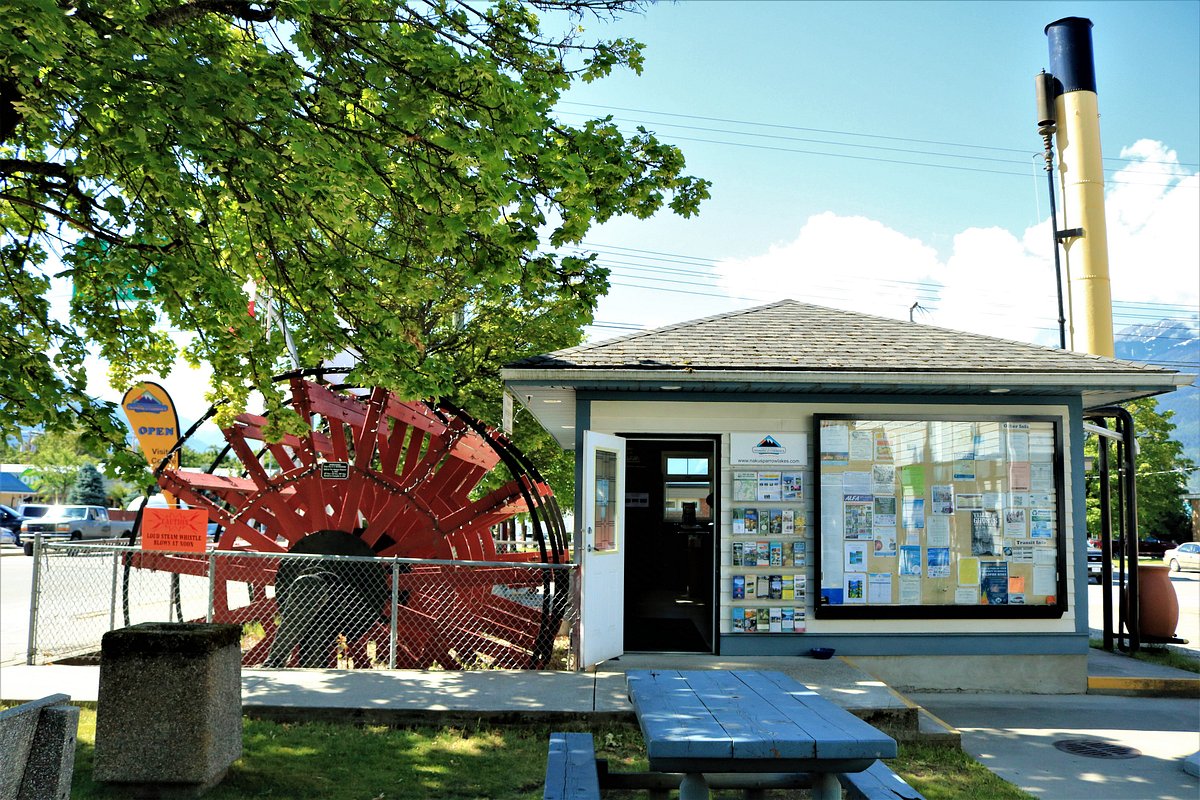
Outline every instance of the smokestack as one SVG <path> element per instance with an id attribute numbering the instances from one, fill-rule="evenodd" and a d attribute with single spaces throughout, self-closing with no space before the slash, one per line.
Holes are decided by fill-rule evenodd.
<path id="1" fill-rule="evenodd" d="M 1049 24 L 1044 28 L 1049 41 L 1050 71 L 1055 78 L 1057 131 L 1056 137 L 1063 202 L 1063 230 L 1056 232 L 1064 248 L 1069 279 L 1072 311 L 1071 346 L 1073 350 L 1112 357 L 1114 352 L 1111 289 L 1109 276 L 1103 178 L 1096 85 L 1090 19 L 1068 17 Z"/>

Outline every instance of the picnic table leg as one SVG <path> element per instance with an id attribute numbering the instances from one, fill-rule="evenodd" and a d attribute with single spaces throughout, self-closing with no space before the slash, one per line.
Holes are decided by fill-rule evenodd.
<path id="1" fill-rule="evenodd" d="M 812 772 L 812 781 L 811 797 L 815 800 L 842 800 L 842 788 L 836 773 L 828 772 Z"/>
<path id="2" fill-rule="evenodd" d="M 686 773 L 683 778 L 680 785 L 679 800 L 710 800 L 710 793 L 706 782 L 702 774 L 698 773 Z"/>

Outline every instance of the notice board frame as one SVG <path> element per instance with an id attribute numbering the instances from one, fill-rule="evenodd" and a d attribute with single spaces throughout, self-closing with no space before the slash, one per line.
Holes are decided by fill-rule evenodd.
<path id="1" fill-rule="evenodd" d="M 810 557 L 814 572 L 810 593 L 814 600 L 813 617 L 819 619 L 1049 619 L 1064 617 L 1070 607 L 1067 591 L 1063 420 L 1053 415 L 924 413 L 861 413 L 814 413 L 812 417 L 813 468 L 813 545 Z M 1053 603 L 1033 604 L 938 604 L 902 605 L 829 603 L 823 586 L 824 522 L 822 507 L 822 422 L 841 421 L 988 423 L 1050 423 L 1053 433 L 1054 530 L 1056 561 L 1055 595 Z"/>

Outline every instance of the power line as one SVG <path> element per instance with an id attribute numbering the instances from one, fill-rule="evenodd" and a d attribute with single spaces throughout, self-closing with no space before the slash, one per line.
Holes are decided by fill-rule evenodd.
<path id="1" fill-rule="evenodd" d="M 865 133 L 832 129 L 812 128 L 774 123 L 675 113 L 606 105 L 585 103 L 574 101 L 563 101 L 561 105 L 576 106 L 684 119 L 803 132 L 855 137 L 880 140 L 961 148 L 966 149 L 1016 153 L 1028 156 L 1030 149 L 982 145 Z M 1104 157 L 1103 161 L 1135 164 L 1144 162 L 1139 159 L 1128 159 L 1116 157 Z M 1193 162 L 1178 162 L 1180 166 L 1200 166 Z M 728 131 L 737 135 L 753 135 L 732 131 Z"/>

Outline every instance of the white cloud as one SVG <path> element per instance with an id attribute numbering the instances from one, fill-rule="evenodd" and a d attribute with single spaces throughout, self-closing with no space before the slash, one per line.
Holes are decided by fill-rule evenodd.
<path id="1" fill-rule="evenodd" d="M 795 240 L 772 248 L 762 256 L 721 262 L 714 270 L 722 287 L 732 294 L 761 298 L 763 302 L 785 298 L 901 319 L 907 318 L 910 306 L 919 300 L 924 307 L 929 296 L 929 288 L 942 268 L 934 249 L 877 221 L 862 217 L 846 217 L 827 212 L 809 218 Z"/>
<path id="2" fill-rule="evenodd" d="M 1057 300 L 1049 219 L 1018 234 L 998 228 L 971 228 L 955 235 L 950 255 L 942 262 L 933 247 L 871 219 L 826 212 L 809 218 L 795 238 L 756 257 L 722 262 L 714 271 L 722 288 L 731 295 L 753 296 L 765 302 L 782 297 L 907 320 L 911 303 L 919 301 L 930 313 L 914 315 L 918 322 L 1053 346 L 1058 343 Z M 1117 301 L 1190 305 L 1193 313 L 1200 301 L 1200 176 L 1180 167 L 1176 153 L 1158 142 L 1142 140 L 1121 151 L 1121 158 L 1134 159 L 1109 184 L 1106 207 L 1113 298 Z"/>

